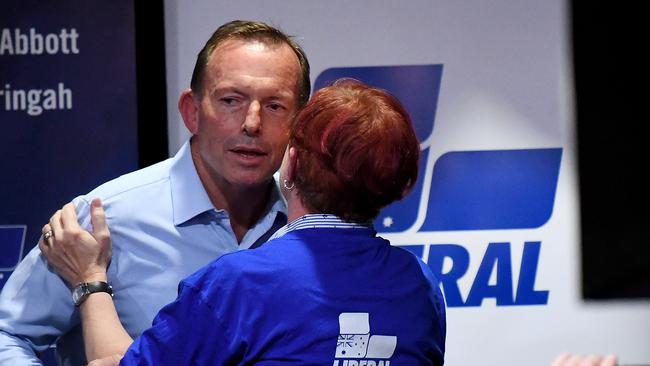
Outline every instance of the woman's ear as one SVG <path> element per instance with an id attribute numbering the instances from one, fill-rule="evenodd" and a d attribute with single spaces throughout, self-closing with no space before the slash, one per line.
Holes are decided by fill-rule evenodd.
<path id="1" fill-rule="evenodd" d="M 288 181 L 293 182 L 295 181 L 295 174 L 297 169 L 298 161 L 298 152 L 296 148 L 291 146 L 290 145 L 288 152 L 288 158 L 287 177 Z"/>

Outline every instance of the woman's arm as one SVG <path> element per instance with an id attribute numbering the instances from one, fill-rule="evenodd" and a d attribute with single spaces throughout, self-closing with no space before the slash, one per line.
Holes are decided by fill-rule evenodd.
<path id="1" fill-rule="evenodd" d="M 39 242 L 39 247 L 51 266 L 73 287 L 79 284 L 97 281 L 107 282 L 107 276 L 106 271 L 111 258 L 111 248 L 110 233 L 106 223 L 104 211 L 100 199 L 92 200 L 90 211 L 93 230 L 91 233 L 83 229 L 78 223 L 74 205 L 69 203 L 52 216 L 49 223 L 43 227 L 44 236 Z M 89 295 L 79 306 L 81 316 L 86 355 L 89 361 L 118 354 L 123 355 L 133 341 L 121 324 L 111 297 L 108 293 L 98 292 Z"/>
<path id="2" fill-rule="evenodd" d="M 125 330 L 120 321 L 111 296 L 103 291 L 89 295 L 87 298 L 79 307 L 81 318 L 86 356 L 89 361 L 117 354 L 124 355 L 129 347 L 134 341 Z"/>

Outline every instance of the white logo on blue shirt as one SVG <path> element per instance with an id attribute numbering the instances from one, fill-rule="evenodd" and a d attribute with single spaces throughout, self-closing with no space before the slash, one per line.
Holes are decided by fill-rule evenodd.
<path id="1" fill-rule="evenodd" d="M 390 366 L 390 360 L 396 348 L 397 340 L 397 336 L 374 335 L 370 336 L 369 313 L 340 313 L 339 318 L 340 334 L 339 334 L 333 366 Z"/>

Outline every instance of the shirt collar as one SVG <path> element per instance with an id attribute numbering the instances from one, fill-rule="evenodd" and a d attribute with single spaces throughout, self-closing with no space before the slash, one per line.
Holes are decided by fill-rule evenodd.
<path id="1" fill-rule="evenodd" d="M 180 149 L 174 157 L 170 173 L 170 178 L 173 212 L 173 221 L 175 225 L 179 225 L 191 219 L 204 212 L 215 209 L 199 177 L 192 159 L 190 141 L 188 140 Z M 277 182 L 274 182 L 268 206 L 265 208 L 265 212 L 272 213 L 281 212 L 286 215 L 286 204 L 280 192 Z"/>
<path id="2" fill-rule="evenodd" d="M 364 224 L 347 222 L 335 215 L 329 214 L 308 214 L 298 218 L 281 228 L 273 235 L 268 239 L 271 240 L 280 237 L 292 231 L 311 228 L 324 228 L 347 229 L 372 229 L 372 223 Z"/>
<path id="3" fill-rule="evenodd" d="M 180 149 L 174 157 L 170 173 L 170 179 L 173 210 L 173 220 L 175 225 L 179 225 L 196 216 L 206 211 L 215 209 L 207 194 L 199 177 L 192 159 L 190 141 L 188 140 Z"/>

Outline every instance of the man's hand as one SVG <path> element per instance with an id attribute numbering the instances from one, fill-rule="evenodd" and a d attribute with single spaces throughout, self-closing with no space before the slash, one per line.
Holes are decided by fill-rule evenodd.
<path id="1" fill-rule="evenodd" d="M 49 223 L 43 227 L 43 236 L 39 242 L 39 248 L 50 264 L 70 285 L 74 286 L 82 282 L 107 281 L 106 271 L 111 258 L 111 248 L 110 233 L 108 229 L 102 204 L 99 199 L 93 199 L 90 209 L 92 228 L 92 233 L 83 229 L 78 223 L 74 205 L 69 203 L 51 217 Z"/>
<path id="2" fill-rule="evenodd" d="M 89 366 L 118 366 L 122 357 L 121 355 L 114 355 L 108 357 L 94 360 L 87 365 Z"/>

